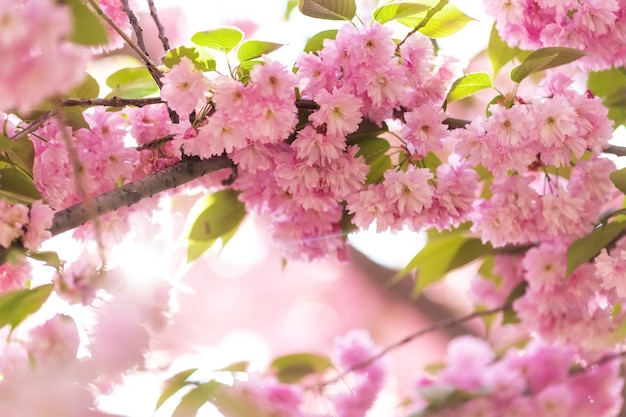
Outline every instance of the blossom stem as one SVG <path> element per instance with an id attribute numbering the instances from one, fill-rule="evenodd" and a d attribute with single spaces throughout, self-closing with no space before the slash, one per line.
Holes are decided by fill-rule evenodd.
<path id="1" fill-rule="evenodd" d="M 160 39 L 163 46 L 165 52 L 167 52 L 171 49 L 168 38 L 165 34 L 165 30 L 158 16 L 156 8 L 153 0 L 147 0 L 149 8 L 150 13 L 157 28 L 158 32 L 159 39 Z"/>
<path id="2" fill-rule="evenodd" d="M 23 138 L 37 130 L 40 127 L 49 119 L 55 115 L 55 111 L 47 111 L 28 124 L 27 127 L 21 130 L 14 135 L 11 139 L 15 141 Z"/>
<path id="3" fill-rule="evenodd" d="M 60 99 L 59 102 L 60 106 L 64 107 L 79 106 L 97 106 L 120 107 L 124 107 L 128 105 L 139 107 L 154 104 L 164 103 L 160 97 L 140 98 L 130 98 L 112 97 L 110 98 L 70 98 Z"/>

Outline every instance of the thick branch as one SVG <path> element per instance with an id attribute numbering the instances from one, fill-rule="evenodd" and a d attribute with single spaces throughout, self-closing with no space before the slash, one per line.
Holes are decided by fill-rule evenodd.
<path id="1" fill-rule="evenodd" d="M 187 158 L 175 165 L 144 178 L 112 190 L 108 192 L 90 199 L 88 204 L 80 203 L 60 211 L 55 214 L 53 225 L 50 230 L 53 236 L 79 226 L 97 217 L 120 208 L 130 206 L 142 200 L 163 191 L 171 189 L 212 172 L 225 168 L 231 168 L 235 167 L 230 159 L 225 156 L 219 156 L 209 159 Z"/>
<path id="2" fill-rule="evenodd" d="M 609 145 L 602 151 L 605 153 L 613 154 L 617 156 L 626 156 L 626 147 L 617 146 L 613 145 Z"/>
<path id="3" fill-rule="evenodd" d="M 114 97 L 110 98 L 70 98 L 60 99 L 59 102 L 60 106 L 66 107 L 77 106 L 99 106 L 120 107 L 124 107 L 128 105 L 133 106 L 140 107 L 148 105 L 164 103 L 160 97 L 144 98 L 127 98 Z"/>

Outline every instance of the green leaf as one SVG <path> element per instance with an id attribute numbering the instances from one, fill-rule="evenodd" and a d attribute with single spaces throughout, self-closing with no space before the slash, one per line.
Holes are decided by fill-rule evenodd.
<path id="1" fill-rule="evenodd" d="M 43 252 L 31 252 L 26 255 L 32 259 L 34 259 L 43 262 L 47 265 L 59 270 L 62 264 L 62 262 L 58 256 L 57 252 L 49 251 Z"/>
<path id="2" fill-rule="evenodd" d="M 104 26 L 100 18 L 95 14 L 80 0 L 63 0 L 69 7 L 72 13 L 73 27 L 70 35 L 69 40 L 76 43 L 84 45 L 92 46 L 104 44 L 108 42 L 107 34 Z"/>
<path id="3" fill-rule="evenodd" d="M 621 168 L 623 169 L 617 170 L 615 171 L 610 174 L 610 178 L 613 183 L 617 189 L 619 189 L 622 193 L 626 194 L 626 168 Z"/>
<path id="4" fill-rule="evenodd" d="M 89 74 L 85 73 L 85 77 L 83 82 L 70 90 L 66 97 L 85 98 L 97 98 L 99 94 L 99 85 L 97 81 Z"/>
<path id="5" fill-rule="evenodd" d="M 415 15 L 425 12 L 431 8 L 431 6 L 419 3 L 403 2 L 398 3 L 392 3 L 381 6 L 374 10 L 373 15 L 373 19 L 383 24 L 392 20 Z"/>
<path id="6" fill-rule="evenodd" d="M 160 90 L 146 67 L 137 67 L 135 68 L 125 68 L 117 71 L 109 76 L 106 81 L 107 86 L 111 88 L 112 92 L 107 95 L 107 97 L 142 98 L 156 93 Z"/>
<path id="7" fill-rule="evenodd" d="M 356 15 L 356 4 L 354 0 L 299 0 L 299 9 L 301 13 L 307 16 L 315 18 L 331 20 L 345 20 L 350 21 Z"/>
<path id="8" fill-rule="evenodd" d="M 238 361 L 220 369 L 219 371 L 236 372 L 246 372 L 249 366 L 250 362 L 248 361 Z"/>
<path id="9" fill-rule="evenodd" d="M 491 32 L 487 50 L 488 55 L 492 65 L 494 74 L 497 74 L 500 69 L 518 55 L 521 49 L 517 48 L 512 48 L 503 40 L 501 39 L 494 22 Z"/>
<path id="10" fill-rule="evenodd" d="M 423 24 L 419 32 L 431 38 L 441 38 L 453 35 L 462 29 L 471 21 L 475 20 L 465 14 L 452 3 L 446 3 L 442 8 L 429 18 L 426 16 L 422 18 L 418 17 L 404 17 L 397 20 L 404 25 L 411 27 L 416 27 Z M 422 3 L 432 3 L 424 1 Z"/>
<path id="11" fill-rule="evenodd" d="M 383 178 L 385 172 L 393 167 L 393 164 L 390 157 L 387 155 L 383 155 L 370 163 L 370 170 L 366 178 L 366 184 L 370 184 L 379 183 Z"/>
<path id="12" fill-rule="evenodd" d="M 211 247 L 217 239 L 222 238 L 224 245 L 233 236 L 246 213 L 245 206 L 238 199 L 239 192 L 230 189 L 226 189 L 204 197 L 198 200 L 194 205 L 188 217 L 188 224 L 186 227 L 189 231 L 187 235 L 189 240 L 188 259 L 189 262 L 195 259 Z"/>
<path id="13" fill-rule="evenodd" d="M 38 311 L 51 294 L 53 287 L 51 283 L 31 289 L 25 289 L 7 292 L 0 296 L 0 328 L 10 324 L 11 330 L 15 329 L 20 323 L 30 315 Z"/>
<path id="14" fill-rule="evenodd" d="M 510 77 L 512 81 L 519 83 L 530 74 L 569 63 L 574 61 L 586 55 L 586 52 L 577 49 L 561 47 L 546 47 L 534 51 L 525 58 L 520 65 L 511 70 Z"/>
<path id="15" fill-rule="evenodd" d="M 171 377 L 165 382 L 165 386 L 162 393 L 158 399 L 156 404 L 155 409 L 156 410 L 162 406 L 169 398 L 185 386 L 189 384 L 187 380 L 192 374 L 198 370 L 198 368 L 192 368 L 180 372 L 175 375 Z"/>
<path id="16" fill-rule="evenodd" d="M 0 135 L 0 153 L 3 152 L 10 162 L 18 166 L 22 169 L 32 178 L 33 172 L 34 158 L 35 154 L 34 150 L 34 146 L 32 142 L 26 138 L 22 138 L 18 140 L 12 140 L 3 135 Z"/>
<path id="17" fill-rule="evenodd" d="M 365 157 L 367 164 L 371 164 L 375 160 L 379 158 L 384 155 L 386 151 L 390 149 L 390 145 L 388 141 L 384 139 L 376 137 L 371 137 L 359 140 L 357 144 L 359 146 L 359 150 L 356 155 Z"/>
<path id="18" fill-rule="evenodd" d="M 302 353 L 298 354 L 290 354 L 276 358 L 269 366 L 276 372 L 276 376 L 279 381 L 285 383 L 294 383 L 309 375 L 316 373 L 320 373 L 332 368 L 332 364 L 328 357 L 320 355 L 308 353 Z"/>
<path id="19" fill-rule="evenodd" d="M 202 72 L 212 71 L 216 70 L 216 62 L 211 53 L 206 48 L 190 46 L 191 47 L 181 46 L 168 52 L 163 59 L 163 64 L 170 68 L 180 63 L 182 57 L 186 57 L 192 61 L 196 69 Z"/>
<path id="20" fill-rule="evenodd" d="M 292 12 L 298 5 L 299 0 L 288 0 L 286 9 L 285 11 L 284 20 L 288 20 Z"/>
<path id="21" fill-rule="evenodd" d="M 597 96 L 604 97 L 610 95 L 616 88 L 626 88 L 626 74 L 615 68 L 598 72 L 588 72 L 587 88 L 592 91 L 593 94 Z"/>
<path id="22" fill-rule="evenodd" d="M 307 42 L 304 48 L 304 52 L 316 52 L 323 49 L 323 43 L 324 39 L 328 39 L 335 40 L 338 30 L 332 29 L 334 30 L 325 30 L 318 33 L 312 36 Z"/>
<path id="23" fill-rule="evenodd" d="M 474 73 L 470 73 L 463 76 L 456 80 L 452 85 L 445 101 L 446 104 L 453 101 L 459 100 L 472 95 L 484 89 L 493 87 L 493 83 L 490 75 L 485 72 L 476 72 Z"/>
<path id="24" fill-rule="evenodd" d="M 626 227 L 626 222 L 612 222 L 603 227 L 599 227 L 589 234 L 573 242 L 568 249 L 567 256 L 567 267 L 565 279 L 569 277 L 577 267 L 589 261 L 599 254 L 601 250 L 610 244 L 623 232 Z"/>
<path id="25" fill-rule="evenodd" d="M 461 235 L 455 234 L 448 237 L 430 242 L 416 254 L 406 267 L 395 275 L 399 276 L 403 276 L 413 269 L 417 269 L 415 286 L 411 295 L 417 297 L 422 290 L 428 285 L 443 279 L 446 274 L 449 270 L 448 266 L 454 258 L 457 252 L 467 239 Z"/>
<path id="26" fill-rule="evenodd" d="M 193 35 L 191 39 L 195 44 L 217 50 L 227 53 L 236 47 L 240 43 L 243 38 L 243 32 L 237 28 L 227 27 L 210 30 L 202 32 L 198 32 Z"/>
<path id="27" fill-rule="evenodd" d="M 16 203 L 30 204 L 36 200 L 41 200 L 42 197 L 35 185 L 33 179 L 21 171 L 10 168 L 0 169 L 0 198 L 2 198 L 9 202 Z"/>
<path id="28" fill-rule="evenodd" d="M 242 62 L 254 59 L 260 57 L 264 54 L 268 54 L 282 47 L 283 44 L 261 41 L 253 40 L 249 40 L 241 44 L 237 52 L 237 57 L 240 62 Z"/>
<path id="29" fill-rule="evenodd" d="M 206 403 L 212 401 L 215 397 L 216 392 L 224 385 L 214 380 L 205 383 L 199 384 L 190 391 L 182 398 L 180 403 L 172 414 L 172 417 L 187 417 L 196 416 L 198 409 Z"/>

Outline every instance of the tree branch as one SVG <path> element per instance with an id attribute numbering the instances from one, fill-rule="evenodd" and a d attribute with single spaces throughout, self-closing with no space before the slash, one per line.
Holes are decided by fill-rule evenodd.
<path id="1" fill-rule="evenodd" d="M 55 111 L 47 111 L 37 118 L 31 122 L 23 129 L 16 133 L 10 140 L 18 140 L 23 138 L 35 131 L 45 123 L 49 119 L 55 115 Z"/>
<path id="2" fill-rule="evenodd" d="M 125 185 L 90 199 L 88 204 L 80 203 L 55 213 L 53 224 L 50 230 L 53 236 L 79 226 L 97 217 L 120 208 L 130 206 L 142 200 L 163 191 L 171 189 L 212 172 L 225 168 L 234 168 L 235 166 L 231 160 L 225 156 L 220 156 L 209 159 L 200 159 L 196 157 L 186 158 L 177 164 L 144 178 Z"/>
<path id="3" fill-rule="evenodd" d="M 145 63 L 147 68 L 157 84 L 160 88 L 162 85 L 160 78 L 162 74 L 148 55 L 119 27 L 99 6 L 95 0 L 87 0 L 94 9 L 97 14 L 119 34 L 128 45 L 141 59 Z"/>
<path id="4" fill-rule="evenodd" d="M 124 107 L 128 105 L 133 106 L 140 107 L 148 105 L 164 103 L 160 97 L 144 98 L 129 98 L 114 97 L 110 98 L 68 98 L 60 99 L 59 102 L 60 106 L 66 107 L 77 106 L 99 106 L 120 107 Z"/>
<path id="5" fill-rule="evenodd" d="M 147 0 L 150 12 L 151 15 L 154 21 L 158 31 L 158 35 L 161 42 L 166 53 L 170 50 L 169 40 L 165 34 L 164 28 L 158 16 L 156 8 L 154 4 L 153 0 Z"/>
<path id="6" fill-rule="evenodd" d="M 626 147 L 624 147 L 613 145 L 608 145 L 607 147 L 603 149 L 603 152 L 606 153 L 613 154 L 617 156 L 626 156 Z"/>
<path id="7" fill-rule="evenodd" d="M 429 326 L 409 335 L 402 339 L 386 347 L 377 354 L 364 361 L 359 363 L 344 371 L 337 376 L 333 378 L 316 385 L 319 388 L 336 382 L 342 379 L 351 372 L 364 367 L 372 363 L 386 355 L 390 352 L 428 333 L 444 328 L 461 324 L 476 318 L 487 316 L 503 311 L 512 307 L 508 304 L 489 310 L 481 311 L 476 311 L 463 317 L 452 317 L 435 322 Z"/>

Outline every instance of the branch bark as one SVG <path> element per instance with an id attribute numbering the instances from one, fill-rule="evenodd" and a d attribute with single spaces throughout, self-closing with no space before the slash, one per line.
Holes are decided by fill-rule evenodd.
<path id="1" fill-rule="evenodd" d="M 171 189 L 212 172 L 226 168 L 235 169 L 233 162 L 226 156 L 218 156 L 210 159 L 186 158 L 177 164 L 144 178 L 112 190 L 108 192 L 92 198 L 87 202 L 80 203 L 55 213 L 53 224 L 50 230 L 53 236 L 77 227 L 97 217 L 123 207 L 128 207 L 144 199 L 166 190 Z"/>
<path id="2" fill-rule="evenodd" d="M 160 97 L 142 98 L 130 98 L 112 97 L 110 98 L 68 98 L 60 99 L 59 102 L 60 106 L 64 107 L 81 106 L 101 106 L 118 107 L 133 106 L 140 107 L 153 104 L 165 103 Z"/>

